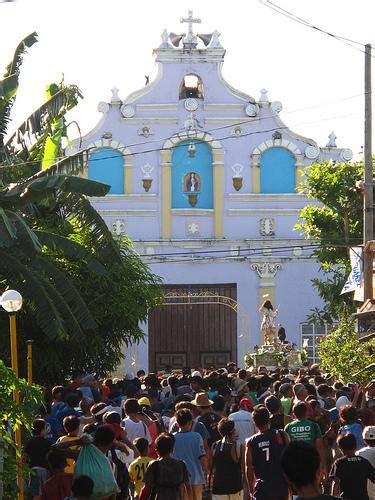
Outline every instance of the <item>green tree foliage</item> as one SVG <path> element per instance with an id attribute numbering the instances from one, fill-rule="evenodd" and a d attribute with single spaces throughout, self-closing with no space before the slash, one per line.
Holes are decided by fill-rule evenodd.
<path id="1" fill-rule="evenodd" d="M 18 379 L 12 369 L 6 367 L 3 361 L 0 360 L 0 446 L 3 450 L 4 456 L 4 469 L 0 479 L 3 483 L 3 497 L 0 498 L 17 498 L 17 484 L 16 480 L 17 468 L 17 460 L 20 461 L 21 454 L 21 450 L 17 449 L 9 431 L 9 424 L 11 421 L 13 430 L 20 427 L 30 431 L 32 422 L 34 415 L 35 408 L 41 404 L 42 398 L 41 390 L 37 387 L 29 384 L 23 379 Z M 20 395 L 20 402 L 18 405 L 13 398 L 13 391 L 16 387 L 19 391 Z"/>
<path id="2" fill-rule="evenodd" d="M 137 323 L 146 319 L 149 308 L 157 304 L 160 296 L 157 278 L 145 267 L 129 241 L 115 241 L 102 218 L 91 205 L 88 197 L 105 195 L 109 189 L 107 185 L 79 177 L 85 166 L 86 151 L 60 160 L 56 158 L 61 154 L 61 138 L 66 135 L 65 113 L 75 105 L 80 94 L 77 87 L 61 84 L 48 86 L 47 101 L 33 113 L 9 139 L 5 141 L 11 106 L 15 98 L 22 55 L 36 40 L 35 33 L 25 39 L 18 47 L 4 79 L 0 82 L 0 147 L 0 267 L 0 289 L 15 288 L 24 296 L 24 308 L 18 315 L 20 340 L 35 339 L 35 372 L 38 380 L 47 384 L 52 384 L 63 379 L 73 366 L 105 374 L 119 364 L 123 342 L 138 341 L 143 335 Z M 9 355 L 8 335 L 0 335 L 0 345 L 3 349 L 4 356 Z M 14 79 L 6 86 L 3 81 L 13 75 Z"/>
<path id="3" fill-rule="evenodd" d="M 323 310 L 314 309 L 309 319 L 316 322 L 325 322 L 332 323 L 342 315 L 353 310 L 353 303 L 349 294 L 339 295 L 350 270 L 349 253 L 349 247 L 361 242 L 362 228 L 362 196 L 355 184 L 363 177 L 363 165 L 359 163 L 341 163 L 324 161 L 318 164 L 311 165 L 305 172 L 305 180 L 300 187 L 300 191 L 305 193 L 309 198 L 317 201 L 308 204 L 300 213 L 300 222 L 296 226 L 306 238 L 318 241 L 321 245 L 314 253 L 323 273 L 323 278 L 314 279 L 313 283 L 325 303 Z"/>
<path id="4" fill-rule="evenodd" d="M 319 356 L 321 359 L 321 366 L 332 375 L 336 376 L 345 383 L 352 382 L 356 382 L 366 384 L 375 375 L 375 371 L 370 372 L 366 371 L 362 371 L 373 362 L 375 347 L 375 340 L 365 343 L 359 343 L 357 334 L 355 331 L 354 322 L 345 317 L 341 322 L 339 327 L 331 332 L 328 336 L 321 341 L 319 348 Z"/>

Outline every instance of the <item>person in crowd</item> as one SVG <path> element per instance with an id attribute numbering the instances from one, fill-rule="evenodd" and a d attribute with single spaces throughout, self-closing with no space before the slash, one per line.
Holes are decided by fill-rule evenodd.
<path id="1" fill-rule="evenodd" d="M 137 438 L 134 442 L 134 446 L 137 448 L 139 455 L 129 466 L 129 473 L 130 479 L 132 483 L 132 487 L 134 494 L 133 496 L 134 500 L 138 500 L 141 491 L 144 485 L 144 478 L 147 468 L 152 460 L 148 455 L 149 443 L 147 439 L 143 438 Z"/>
<path id="2" fill-rule="evenodd" d="M 369 500 L 367 489 L 367 481 L 369 480 L 375 483 L 375 469 L 368 460 L 361 456 L 356 456 L 357 444 L 355 435 L 351 433 L 340 434 L 337 440 L 339 448 L 344 456 L 336 460 L 333 465 L 330 474 L 332 481 L 332 494 L 340 496 L 348 500 Z"/>
<path id="3" fill-rule="evenodd" d="M 318 424 L 308 419 L 308 408 L 307 403 L 303 401 L 300 401 L 292 407 L 295 419 L 293 421 L 286 425 L 285 430 L 288 434 L 291 441 L 297 440 L 307 442 L 316 447 L 317 450 L 320 456 L 320 460 L 322 468 L 322 472 L 326 477 L 326 468 L 325 453 L 321 430 Z"/>
<path id="4" fill-rule="evenodd" d="M 46 403 L 41 406 L 40 411 L 40 415 L 46 423 L 46 427 L 47 431 L 46 438 L 50 444 L 54 444 L 57 440 L 63 433 L 63 427 L 58 419 L 52 415 L 52 409 L 50 404 Z"/>
<path id="5" fill-rule="evenodd" d="M 42 485 L 42 500 L 60 500 L 71 495 L 72 488 L 72 482 L 73 478 L 72 474 L 64 472 L 64 470 L 67 464 L 64 454 L 61 452 L 51 449 L 47 454 L 47 458 L 50 474 L 50 478 Z"/>
<path id="6" fill-rule="evenodd" d="M 305 385 L 302 383 L 296 383 L 293 387 L 294 399 L 293 403 L 295 404 L 299 402 L 300 401 L 305 401 L 308 395 L 308 392 Z"/>
<path id="7" fill-rule="evenodd" d="M 80 399 L 81 401 L 81 396 L 79 392 L 69 392 L 65 397 L 65 402 L 64 406 L 60 407 L 60 409 L 56 411 L 55 415 L 58 420 L 62 423 L 65 417 L 70 416 L 74 416 L 79 417 L 79 413 L 76 409 L 79 405 Z"/>
<path id="8" fill-rule="evenodd" d="M 193 419 L 191 412 L 187 409 L 177 410 L 176 419 L 179 431 L 174 434 L 175 440 L 175 444 L 173 454 L 174 458 L 184 461 L 189 473 L 189 479 L 192 489 L 194 500 L 201 500 L 203 488 L 206 482 L 205 476 L 208 472 L 208 466 L 206 454 L 201 436 L 196 432 L 192 431 Z"/>
<path id="9" fill-rule="evenodd" d="M 63 425 L 65 434 L 58 439 L 57 443 L 61 443 L 71 441 L 76 441 L 79 435 L 80 421 L 79 417 L 75 416 L 69 416 L 64 418 Z M 74 472 L 75 460 L 72 458 L 67 458 L 67 464 L 64 471 L 67 473 L 73 474 Z M 72 446 L 72 450 L 80 448 L 77 446 Z"/>
<path id="10" fill-rule="evenodd" d="M 93 414 L 91 412 L 92 402 L 84 398 L 80 401 L 79 405 L 80 411 L 80 417 L 79 415 L 80 422 L 79 435 L 81 435 L 83 431 L 84 426 L 90 424 L 95 423 L 95 418 Z"/>
<path id="11" fill-rule="evenodd" d="M 341 425 L 338 431 L 338 434 L 352 433 L 356 437 L 357 449 L 364 447 L 364 442 L 362 436 L 362 426 L 358 422 L 358 413 L 356 408 L 352 405 L 343 405 L 339 411 L 339 418 Z"/>
<path id="12" fill-rule="evenodd" d="M 253 406 L 255 406 L 260 403 L 259 402 L 257 395 L 257 394 L 259 387 L 258 380 L 253 376 L 251 376 L 247 381 L 248 391 L 245 395 L 251 398 L 253 402 Z"/>
<path id="13" fill-rule="evenodd" d="M 293 402 L 293 388 L 292 384 L 288 382 L 285 382 L 281 384 L 279 388 L 279 392 L 281 396 L 281 402 L 283 409 L 284 416 L 285 415 L 291 415 L 291 413 Z"/>
<path id="14" fill-rule="evenodd" d="M 238 442 L 243 445 L 245 445 L 246 440 L 256 433 L 256 430 L 252 415 L 253 407 L 253 402 L 251 398 L 247 397 L 243 397 L 240 401 L 238 410 L 229 414 L 228 418 L 234 422 L 235 428 L 238 438 Z"/>
<path id="15" fill-rule="evenodd" d="M 212 400 L 213 401 L 212 408 L 213 412 L 219 416 L 221 418 L 223 418 L 227 416 L 226 407 L 226 402 L 224 397 L 218 394 L 219 395 L 214 396 Z"/>
<path id="16" fill-rule="evenodd" d="M 357 451 L 356 455 L 360 456 L 368 460 L 375 469 L 375 426 L 366 426 L 363 431 L 363 439 L 366 446 Z M 375 486 L 372 481 L 368 481 L 367 490 L 368 488 L 368 495 L 370 499 L 375 499 Z"/>
<path id="17" fill-rule="evenodd" d="M 222 439 L 212 445 L 212 465 L 210 475 L 213 475 L 212 486 L 213 497 L 217 500 L 226 500 L 229 498 L 232 500 L 240 500 L 243 496 L 243 492 L 245 476 L 245 449 L 244 445 L 238 442 L 234 421 L 222 417 L 218 425 L 218 430 Z"/>
<path id="18" fill-rule="evenodd" d="M 288 444 L 281 458 L 281 466 L 286 478 L 293 489 L 297 491 L 296 500 L 339 500 L 339 498 L 323 493 L 322 484 L 320 456 L 315 447 L 307 442 L 301 441 L 294 441 Z"/>
<path id="19" fill-rule="evenodd" d="M 145 485 L 140 494 L 140 500 L 147 500 L 150 498 L 157 500 L 194 500 L 192 488 L 190 482 L 187 467 L 184 461 L 176 459 L 172 456 L 174 450 L 175 438 L 172 434 L 162 433 L 156 440 L 156 449 L 159 458 L 150 464 L 146 471 L 144 478 Z"/>
<path id="20" fill-rule="evenodd" d="M 29 479 L 28 491 L 33 500 L 40 500 L 41 498 L 43 485 L 48 478 L 48 470 L 47 453 L 51 446 L 50 442 L 46 439 L 47 431 L 46 422 L 42 419 L 35 419 L 32 424 L 32 438 L 27 441 L 24 447 L 23 454 L 23 462 L 27 463 L 32 472 Z"/>
<path id="21" fill-rule="evenodd" d="M 94 481 L 88 476 L 84 475 L 80 475 L 75 478 L 73 482 L 72 489 L 73 497 L 68 497 L 64 500 L 92 500 L 93 496 L 94 486 Z"/>
<path id="22" fill-rule="evenodd" d="M 281 401 L 274 395 L 270 395 L 265 400 L 265 405 L 269 412 L 271 416 L 270 421 L 270 429 L 279 429 L 283 430 L 286 425 L 291 422 L 291 417 L 288 415 L 284 415 L 283 410 L 283 406 L 282 408 Z"/>
<path id="23" fill-rule="evenodd" d="M 126 400 L 124 404 L 124 408 L 126 416 L 122 421 L 122 425 L 126 430 L 128 439 L 132 442 L 137 438 L 141 437 L 146 438 L 150 445 L 152 440 L 150 433 L 146 424 L 141 420 L 140 415 L 141 407 L 136 399 L 131 398 Z"/>
<path id="24" fill-rule="evenodd" d="M 220 421 L 220 417 L 214 412 L 212 410 L 211 406 L 213 403 L 208 397 L 205 392 L 201 392 L 196 394 L 194 399 L 190 402 L 197 408 L 199 415 L 198 421 L 204 424 L 209 434 L 208 441 L 209 448 L 214 442 L 218 440 L 220 436 L 217 429 L 218 422 Z"/>
<path id="25" fill-rule="evenodd" d="M 282 471 L 280 458 L 284 449 L 289 442 L 289 438 L 286 432 L 270 428 L 270 414 L 265 406 L 258 405 L 254 410 L 253 415 L 255 424 L 259 432 L 249 439 L 246 446 L 246 474 L 249 490 L 252 495 L 254 500 L 272 499 L 287 500 L 288 496 L 288 486 Z"/>
<path id="26" fill-rule="evenodd" d="M 193 374 L 190 378 L 190 386 L 193 393 L 194 394 L 204 392 L 204 384 L 203 379 L 199 371 L 195 375 Z"/>
<path id="27" fill-rule="evenodd" d="M 264 373 L 261 375 L 259 375 L 258 379 L 259 385 L 259 389 L 257 395 L 257 396 L 259 403 L 264 404 L 264 401 L 267 397 L 271 395 L 271 393 L 270 388 L 272 384 L 272 379 L 268 376 L 269 375 Z"/>
<path id="28" fill-rule="evenodd" d="M 53 387 L 51 393 L 52 398 L 51 409 L 51 416 L 55 417 L 58 410 L 64 408 L 65 404 L 63 400 L 64 394 L 64 387 L 60 385 Z"/>

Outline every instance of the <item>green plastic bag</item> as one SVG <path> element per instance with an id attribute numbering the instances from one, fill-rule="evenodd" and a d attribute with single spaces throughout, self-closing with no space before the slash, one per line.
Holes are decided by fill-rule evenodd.
<path id="1" fill-rule="evenodd" d="M 89 444 L 82 447 L 75 465 L 74 478 L 83 475 L 89 476 L 94 482 L 94 498 L 98 499 L 112 495 L 117 492 L 117 484 L 110 465 L 105 455 L 97 448 L 93 444 Z"/>

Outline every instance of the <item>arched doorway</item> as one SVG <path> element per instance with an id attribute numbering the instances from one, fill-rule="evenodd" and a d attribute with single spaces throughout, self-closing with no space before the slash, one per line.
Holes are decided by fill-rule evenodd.
<path id="1" fill-rule="evenodd" d="M 236 285 L 231 284 L 206 286 L 171 286 L 165 287 L 163 304 L 150 312 L 148 321 L 149 335 L 149 359 L 150 371 L 161 370 L 170 365 L 174 369 L 208 367 L 224 367 L 230 360 L 241 364 L 245 353 L 250 347 L 250 320 L 237 301 L 237 295 Z"/>

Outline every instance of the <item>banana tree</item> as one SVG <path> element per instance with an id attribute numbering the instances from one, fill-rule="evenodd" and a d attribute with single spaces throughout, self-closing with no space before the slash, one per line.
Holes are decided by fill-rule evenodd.
<path id="1" fill-rule="evenodd" d="M 2 289 L 8 286 L 17 288 L 24 296 L 31 309 L 40 328 L 51 339 L 79 337 L 86 330 L 94 329 L 97 325 L 90 311 L 78 291 L 64 272 L 49 257 L 49 252 L 58 252 L 67 259 L 84 262 L 89 270 L 95 273 L 105 275 L 104 257 L 121 262 L 121 252 L 103 220 L 90 204 L 88 196 L 103 196 L 109 191 L 109 186 L 75 176 L 84 168 L 85 156 L 83 152 L 55 163 L 54 158 L 61 153 L 61 138 L 66 132 L 65 113 L 77 103 L 80 93 L 77 86 L 49 85 L 47 101 L 25 120 L 9 139 L 4 140 L 10 121 L 10 113 L 15 100 L 23 53 L 37 41 L 37 33 L 32 33 L 19 44 L 0 84 L 0 169 L 2 181 L 0 185 L 0 281 Z M 91 229 L 98 245 L 93 249 L 87 249 L 71 238 L 43 228 L 44 219 L 52 215 L 63 222 L 75 219 L 75 225 Z"/>

